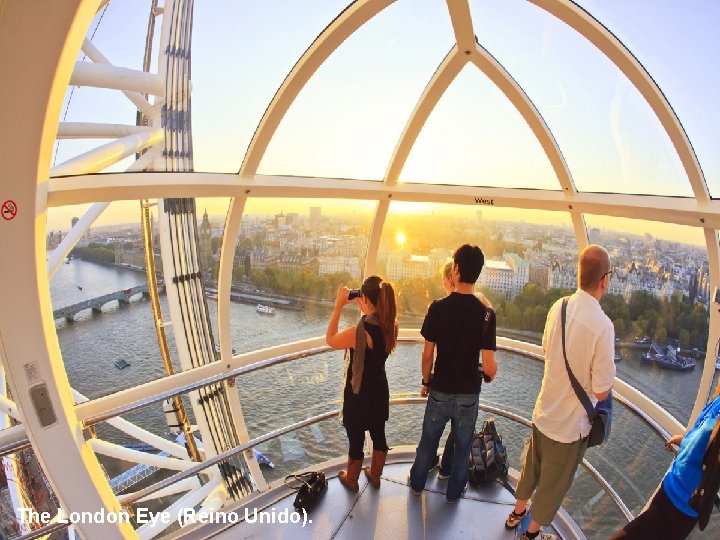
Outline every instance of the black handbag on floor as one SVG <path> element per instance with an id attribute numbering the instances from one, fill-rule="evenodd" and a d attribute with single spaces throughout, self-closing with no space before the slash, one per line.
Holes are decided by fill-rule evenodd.
<path id="1" fill-rule="evenodd" d="M 586 411 L 591 425 L 591 429 L 588 438 L 588 448 L 602 444 L 607 441 L 610 435 L 612 415 L 612 390 L 606 399 L 598 402 L 594 408 L 589 398 L 571 370 L 567 359 L 565 347 L 565 329 L 567 305 L 568 299 L 564 298 L 562 304 L 561 316 L 562 320 L 562 338 L 563 354 L 565 359 L 565 363 L 572 387 L 581 403 Z"/>
<path id="2" fill-rule="evenodd" d="M 294 508 L 299 512 L 303 511 L 307 512 L 314 507 L 322 495 L 327 489 L 327 481 L 323 471 L 311 471 L 295 475 L 288 475 L 285 479 L 285 484 L 293 490 L 297 490 L 297 494 L 293 503 Z M 287 482 L 292 479 L 301 483 L 297 486 L 292 486 Z"/>

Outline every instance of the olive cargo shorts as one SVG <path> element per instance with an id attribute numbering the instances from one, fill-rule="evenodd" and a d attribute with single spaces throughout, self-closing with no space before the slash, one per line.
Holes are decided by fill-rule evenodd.
<path id="1" fill-rule="evenodd" d="M 577 468 L 584 456 L 587 446 L 587 438 L 581 439 L 571 443 L 562 443 L 549 438 L 540 432 L 534 424 L 531 438 L 526 441 L 523 458 L 523 465 L 516 491 L 516 498 L 520 500 L 528 500 L 532 495 L 532 516 L 534 520 L 542 525 L 550 525 L 572 483 Z"/>

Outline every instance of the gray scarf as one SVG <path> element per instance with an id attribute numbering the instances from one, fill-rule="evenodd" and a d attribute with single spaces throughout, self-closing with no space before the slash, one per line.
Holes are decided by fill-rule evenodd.
<path id="1" fill-rule="evenodd" d="M 356 336 L 355 345 L 352 363 L 352 372 L 351 387 L 354 394 L 358 395 L 360 392 L 364 369 L 365 355 L 367 344 L 367 340 L 365 327 L 365 323 L 379 326 L 379 322 L 375 313 L 368 315 L 363 315 L 356 327 Z M 347 352 L 347 360 L 349 363 L 349 352 Z"/>

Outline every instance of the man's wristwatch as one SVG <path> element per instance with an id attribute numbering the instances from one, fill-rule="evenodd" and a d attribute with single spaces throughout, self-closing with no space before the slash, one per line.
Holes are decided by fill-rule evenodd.
<path id="1" fill-rule="evenodd" d="M 422 386 L 429 386 L 430 383 L 425 381 L 424 378 L 421 382 Z"/>

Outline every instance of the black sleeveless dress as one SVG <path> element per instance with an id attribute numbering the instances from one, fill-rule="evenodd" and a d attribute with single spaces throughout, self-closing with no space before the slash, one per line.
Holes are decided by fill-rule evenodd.
<path id="1" fill-rule="evenodd" d="M 350 348 L 350 358 L 344 390 L 343 409 L 343 424 L 348 427 L 367 430 L 371 424 L 376 425 L 389 419 L 389 389 L 385 369 L 385 362 L 388 356 L 385 350 L 384 338 L 381 330 L 378 326 L 364 323 L 367 334 L 371 337 L 373 348 L 366 348 L 363 375 L 359 394 L 353 394 L 351 386 L 354 350 Z"/>

